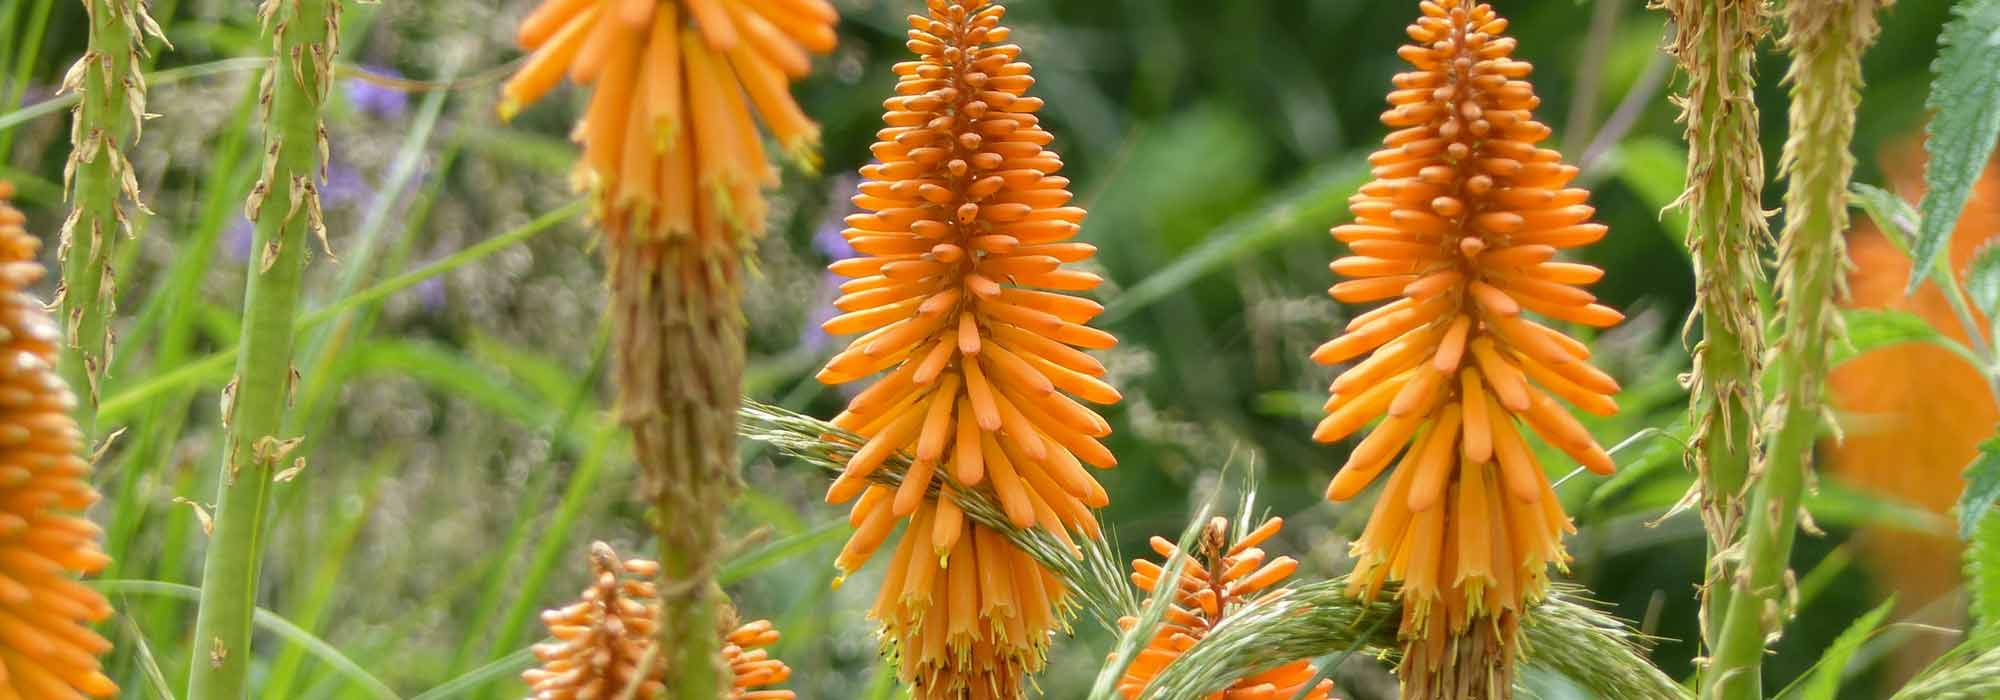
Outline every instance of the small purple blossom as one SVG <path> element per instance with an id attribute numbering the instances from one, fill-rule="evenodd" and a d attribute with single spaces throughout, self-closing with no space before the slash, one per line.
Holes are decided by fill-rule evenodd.
<path id="1" fill-rule="evenodd" d="M 224 232 L 218 243 L 223 253 L 233 261 L 240 262 L 248 259 L 255 245 L 255 226 L 250 220 L 240 218 L 233 221 Z"/>
<path id="2" fill-rule="evenodd" d="M 408 107 L 408 94 L 399 89 L 382 85 L 363 78 L 350 78 L 345 81 L 345 94 L 357 111 L 378 119 L 391 120 L 402 118 Z M 393 69 L 381 66 L 370 66 L 364 69 L 368 73 L 388 78 L 401 79 L 402 75 Z"/>

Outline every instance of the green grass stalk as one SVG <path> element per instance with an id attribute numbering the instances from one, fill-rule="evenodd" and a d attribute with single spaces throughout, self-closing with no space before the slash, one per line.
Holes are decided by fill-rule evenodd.
<path id="1" fill-rule="evenodd" d="M 187 700 L 242 700 L 247 697 L 251 626 L 255 605 L 265 519 L 274 472 L 292 464 L 291 443 L 279 435 L 294 383 L 292 351 L 309 230 L 324 236 L 317 186 L 323 175 L 326 140 L 320 113 L 331 85 L 333 56 L 337 53 L 340 4 L 335 0 L 267 0 L 260 8 L 264 35 L 274 50 L 260 99 L 266 124 L 266 146 L 261 178 L 249 197 L 244 213 L 257 225 L 249 269 L 236 374 L 224 392 L 223 423 L 226 429 L 218 501 L 203 573 L 200 607 L 195 628 Z"/>
<path id="2" fill-rule="evenodd" d="M 1756 48 L 1768 21 L 1762 0 L 1666 0 L 1658 5 L 1668 11 L 1677 27 L 1673 51 L 1688 82 L 1681 115 L 1689 150 L 1685 190 L 1675 205 L 1687 210 L 1689 226 L 1686 236 L 1696 275 L 1696 305 L 1687 330 L 1699 321 L 1702 336 L 1692 351 L 1694 367 L 1690 389 L 1691 424 L 1697 427 L 1690 453 L 1699 481 L 1699 509 L 1709 539 L 1701 615 L 1702 647 L 1713 650 L 1730 597 L 1735 565 L 1728 553 L 1740 534 L 1744 489 L 1758 440 L 1759 375 L 1764 344 L 1756 290 L 1763 282 L 1757 251 L 1768 243 L 1770 234 L 1760 199 L 1764 186 L 1764 159 L 1759 138 L 1759 110 L 1754 100 Z"/>
<path id="3" fill-rule="evenodd" d="M 1795 0 L 1787 6 L 1785 45 L 1792 61 L 1786 77 L 1791 89 L 1790 129 L 1779 170 L 1789 181 L 1785 198 L 1786 220 L 1779 247 L 1778 289 L 1783 316 L 1775 350 L 1784 359 L 1768 415 L 1773 428 L 1746 515 L 1743 557 L 1701 696 L 1714 700 L 1763 699 L 1762 663 L 1767 643 L 1778 637 L 1789 614 L 1795 583 L 1789 564 L 1803 492 L 1810 475 L 1813 445 L 1830 420 L 1822 396 L 1832 352 L 1842 333 L 1836 301 L 1845 264 L 1843 235 L 1848 226 L 1846 195 L 1854 165 L 1850 149 L 1862 82 L 1860 58 L 1879 30 L 1875 14 L 1883 0 Z"/>
<path id="4" fill-rule="evenodd" d="M 123 150 L 128 137 L 133 144 L 140 139 L 146 107 L 146 82 L 143 74 L 144 40 L 148 35 L 165 39 L 138 0 L 88 0 L 83 4 L 88 20 L 88 48 L 64 79 L 63 89 L 78 92 L 71 129 L 72 148 L 63 177 L 72 208 L 61 229 L 59 251 L 63 266 L 60 315 L 67 331 L 61 366 L 65 379 L 85 400 L 77 420 L 87 439 L 94 435 L 100 377 L 110 360 L 113 342 L 107 324 L 116 300 L 111 254 L 118 240 L 136 233 L 125 200 L 144 212 L 135 174 Z"/>

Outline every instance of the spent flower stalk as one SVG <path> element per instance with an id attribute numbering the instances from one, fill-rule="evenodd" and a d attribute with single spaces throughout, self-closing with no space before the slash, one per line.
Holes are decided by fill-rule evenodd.
<path id="1" fill-rule="evenodd" d="M 1879 31 L 1875 12 L 1887 3 L 1880 0 L 1793 1 L 1786 9 L 1787 32 L 1782 42 L 1793 59 L 1786 77 L 1791 89 L 1790 128 L 1779 170 L 1789 180 L 1785 198 L 1786 220 L 1779 244 L 1778 291 L 1782 316 L 1773 356 L 1782 357 L 1775 395 L 1767 407 L 1768 441 L 1761 464 L 1751 476 L 1754 490 L 1746 515 L 1742 557 L 1702 691 L 1704 698 L 1742 700 L 1763 697 L 1761 667 L 1766 645 L 1781 633 L 1795 585 L 1789 562 L 1805 487 L 1811 476 L 1813 444 L 1831 421 L 1822 393 L 1833 350 L 1844 332 L 1835 299 L 1843 291 L 1844 235 L 1849 223 L 1846 196 L 1854 164 L 1850 149 L 1862 82 L 1860 58 Z"/>
<path id="2" fill-rule="evenodd" d="M 72 149 L 64 170 L 64 184 L 72 207 L 60 231 L 58 253 L 63 262 L 62 280 L 57 294 L 66 339 L 61 366 L 67 382 L 84 396 L 79 422 L 87 438 L 94 432 L 101 374 L 110 363 L 115 342 L 107 322 L 114 312 L 116 289 L 111 256 L 119 238 L 136 235 L 127 203 L 141 212 L 146 211 L 125 145 L 139 141 L 146 116 L 147 82 L 142 69 L 147 36 L 166 42 L 143 0 L 85 0 L 84 7 L 89 27 L 88 48 L 65 77 L 61 90 L 79 95 L 72 109 L 71 137 Z"/>
<path id="3" fill-rule="evenodd" d="M 1764 351 L 1757 289 L 1765 283 L 1757 252 L 1769 243 L 1770 233 L 1760 198 L 1764 185 L 1764 159 L 1759 138 L 1759 111 L 1754 99 L 1756 47 L 1768 24 L 1764 0 L 1666 0 L 1655 4 L 1669 12 L 1677 28 L 1671 49 L 1687 79 L 1686 94 L 1677 97 L 1689 152 L 1684 193 L 1674 204 L 1689 213 L 1686 243 L 1693 252 L 1696 286 L 1695 306 L 1684 332 L 1701 331 L 1693 350 L 1694 371 L 1689 375 L 1691 425 L 1696 426 L 1689 455 L 1698 478 L 1695 497 L 1708 535 L 1708 567 L 1704 577 L 1702 617 L 1703 647 L 1713 649 L 1729 596 L 1734 566 L 1729 547 L 1738 540 L 1744 489 L 1759 439 L 1759 375 Z"/>
<path id="4" fill-rule="evenodd" d="M 297 373 L 292 363 L 294 330 L 311 233 L 326 242 L 317 183 L 324 181 L 328 142 L 320 114 L 334 77 L 333 62 L 339 47 L 340 3 L 336 0 L 266 0 L 259 9 L 263 35 L 273 51 L 262 81 L 260 101 L 266 132 L 261 177 L 252 189 L 243 213 L 255 224 L 255 243 L 248 265 L 240 348 L 235 375 L 222 393 L 222 419 L 226 433 L 213 526 L 203 571 L 201 600 L 194 635 L 195 650 L 187 696 L 191 700 L 240 700 L 247 697 L 251 623 L 256 599 L 264 526 L 274 474 L 305 459 L 290 454 L 303 438 L 280 436 Z"/>

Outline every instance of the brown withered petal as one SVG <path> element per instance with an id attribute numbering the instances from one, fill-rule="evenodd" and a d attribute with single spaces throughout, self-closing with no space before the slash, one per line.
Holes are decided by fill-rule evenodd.
<path id="1" fill-rule="evenodd" d="M 542 618 L 555 641 L 534 646 L 533 652 L 544 664 L 521 674 L 533 693 L 528 700 L 607 700 L 620 697 L 637 683 L 640 698 L 652 698 L 665 689 L 666 659 L 647 657 L 657 644 L 654 634 L 661 614 L 657 586 L 650 580 L 659 574 L 659 564 L 643 559 L 620 560 L 609 545 L 596 541 L 589 552 L 594 579 L 575 604 L 544 612 Z M 766 648 L 780 638 L 770 621 L 761 620 L 738 626 L 731 622 L 718 630 L 724 659 L 734 676 L 727 700 L 793 700 L 794 692 L 769 688 L 789 680 L 791 671 L 783 662 L 770 658 Z"/>
<path id="2" fill-rule="evenodd" d="M 1084 402 L 1109 405 L 1122 398 L 1103 378 L 1106 368 L 1082 350 L 1114 346 L 1112 335 L 1083 325 L 1103 310 L 1098 303 L 1070 294 L 1097 287 L 1099 277 L 1063 266 L 1092 257 L 1095 247 L 1073 241 L 1085 212 L 1074 206 L 1048 133 L 1035 115 L 1043 102 L 1026 94 L 1034 79 L 1000 21 L 1005 8 L 983 0 L 929 0 L 927 15 L 911 15 L 908 46 L 919 59 L 895 65 L 898 82 L 872 152 L 880 162 L 862 168 L 856 213 L 843 233 L 859 253 L 829 268 L 846 278 L 828 334 L 861 334 L 817 375 L 826 383 L 846 383 L 884 373 L 832 422 L 867 439 L 828 491 L 829 503 L 856 501 L 850 519 L 858 529 L 835 564 L 846 573 L 856 570 L 884 543 L 898 520 L 910 519 L 874 613 L 900 656 L 902 677 L 923 698 L 1019 698 L 1023 673 L 1039 672 L 1051 631 L 1062 623 L 1063 584 L 999 534 L 970 521 L 950 498 L 936 498 L 930 488 L 977 488 L 993 493 L 1013 525 L 1097 536 L 1092 510 L 1109 502 L 1089 468 L 1109 468 L 1117 461 L 1101 441 L 1111 426 Z M 914 455 L 915 463 L 899 490 L 871 484 L 870 476 L 898 450 Z"/>
<path id="3" fill-rule="evenodd" d="M 1282 528 L 1282 519 L 1274 517 L 1235 539 L 1228 519 L 1216 517 L 1204 527 L 1197 551 L 1189 554 L 1171 594 L 1175 596 L 1158 631 L 1128 667 L 1117 688 L 1124 698 L 1135 700 L 1158 675 L 1201 639 L 1220 621 L 1245 605 L 1284 593 L 1272 588 L 1295 571 L 1299 563 L 1288 555 L 1269 559 L 1260 546 Z M 1207 696 L 1208 700 L 1294 700 L 1316 676 L 1318 669 L 1305 659 L 1237 679 L 1230 685 Z M 1154 596 L 1160 595 L 1159 581 L 1165 573 L 1163 566 L 1144 559 L 1133 561 L 1132 583 Z M 1182 552 L 1176 544 L 1158 536 L 1150 539 L 1152 550 L 1167 562 Z M 1321 680 L 1303 695 L 1303 700 L 1329 700 L 1333 686 L 1332 680 Z M 1120 627 L 1129 630 L 1138 619 L 1128 616 L 1119 620 Z"/>
<path id="4" fill-rule="evenodd" d="M 101 595 L 75 580 L 75 574 L 99 572 L 110 560 L 98 547 L 101 530 L 76 514 L 99 498 L 88 482 L 89 462 L 82 457 L 83 437 L 70 414 L 78 403 L 55 369 L 61 330 L 28 290 L 45 274 L 36 257 L 40 240 L 24 231 L 25 216 L 8 202 L 15 192 L 11 184 L 0 181 L 0 353 L 0 475 L 0 700 L 66 700 L 115 696 L 119 690 L 101 670 L 99 658 L 112 644 L 92 631 L 89 624 L 107 619 L 113 610 Z"/>
<path id="5" fill-rule="evenodd" d="M 1350 200 L 1355 222 L 1331 230 L 1353 253 L 1330 266 L 1347 280 L 1329 290 L 1343 303 L 1395 300 L 1355 318 L 1341 335 L 1317 349 L 1312 358 L 1327 365 L 1362 358 L 1334 380 L 1316 440 L 1342 440 L 1378 417 L 1383 420 L 1357 444 L 1326 492 L 1333 501 L 1353 498 L 1386 471 L 1390 474 L 1363 534 L 1354 544 L 1353 592 L 1371 598 L 1389 581 L 1400 581 L 1405 613 L 1400 633 L 1407 647 L 1401 670 L 1406 698 L 1504 698 L 1510 694 L 1519 616 L 1548 590 L 1547 566 L 1567 562 L 1560 537 L 1572 529 L 1521 426 L 1596 473 L 1609 473 L 1613 460 L 1558 400 L 1597 415 L 1616 413 L 1617 382 L 1591 365 L 1588 347 L 1529 315 L 1601 328 L 1623 319 L 1581 288 L 1602 276 L 1597 268 L 1556 260 L 1557 252 L 1601 239 L 1606 227 L 1592 223 L 1587 191 L 1570 185 L 1577 172 L 1555 151 L 1537 146 L 1551 131 L 1531 117 L 1539 101 L 1526 79 L 1530 64 L 1510 58 L 1517 42 L 1502 35 L 1507 23 L 1485 3 L 1439 0 L 1420 3 L 1423 16 L 1407 30 L 1415 42 L 1398 51 L 1416 70 L 1396 75 L 1383 122 L 1394 129 L 1370 158 L 1374 178 Z"/>

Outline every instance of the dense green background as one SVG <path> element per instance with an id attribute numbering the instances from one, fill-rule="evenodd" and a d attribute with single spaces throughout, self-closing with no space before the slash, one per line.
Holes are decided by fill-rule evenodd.
<path id="1" fill-rule="evenodd" d="M 1081 237 L 1101 247 L 1103 326 L 1123 341 L 1103 356 L 1127 401 L 1108 410 L 1121 467 L 1103 476 L 1115 502 L 1103 515 L 1131 554 L 1147 535 L 1177 532 L 1194 504 L 1255 474 L 1265 504 L 1292 521 L 1274 550 L 1299 556 L 1309 578 L 1342 573 L 1366 504 L 1323 504 L 1318 495 L 1346 449 L 1308 440 L 1331 371 L 1304 358 L 1352 313 L 1323 295 L 1338 246 L 1328 236 L 1383 130 L 1376 120 L 1415 3 L 1348 0 L 1019 0 L 1009 14 L 1088 220 Z M 518 651 L 541 636 L 533 615 L 579 589 L 586 542 L 602 538 L 635 553 L 645 548 L 626 447 L 604 419 L 599 327 L 603 275 L 586 225 L 574 221 L 336 318 L 305 336 L 294 425 L 308 436 L 309 468 L 278 492 L 260 603 L 338 650 L 407 698 L 510 654 L 477 697 L 520 697 Z M 212 500 L 223 364 L 189 364 L 234 344 L 247 237 L 239 208 L 255 170 L 254 74 L 229 60 L 259 51 L 248 0 L 154 0 L 154 14 L 177 48 L 159 53 L 145 141 L 130 153 L 153 210 L 120 255 L 119 355 L 105 386 L 107 425 L 129 426 L 98 475 L 116 578 L 198 584 L 203 538 L 190 507 L 173 499 Z M 451 89 L 403 94 L 349 78 L 332 106 L 333 177 L 325 192 L 338 265 L 319 257 L 309 271 L 309 309 L 458 252 L 571 202 L 567 128 L 581 108 L 570 87 L 504 126 L 492 114 L 498 80 L 517 55 L 510 37 L 529 0 L 391 0 L 348 8 L 344 62 L 354 70 L 453 82 Z M 1683 422 L 1679 328 L 1693 290 L 1677 215 L 1659 213 L 1679 192 L 1684 164 L 1659 16 L 1630 0 L 1496 2 L 1512 20 L 1559 148 L 1583 169 L 1610 237 L 1581 256 L 1610 272 L 1597 292 L 1632 320 L 1596 340 L 1605 365 L 1628 386 L 1623 416 L 1592 425 L 1607 446 L 1650 426 L 1674 430 Z M 912 0 L 842 0 L 841 45 L 796 92 L 825 129 L 823 174 L 787 171 L 750 300 L 753 396 L 829 417 L 842 401 L 810 376 L 836 345 L 810 327 L 827 316 L 826 247 L 872 140 Z M 749 447 L 732 533 L 746 539 L 728 576 L 746 614 L 777 619 L 802 698 L 850 698 L 890 692 L 865 613 L 879 572 L 830 588 L 846 512 L 821 504 L 822 476 Z M 1653 437 L 1618 454 L 1625 476 L 1572 478 L 1561 490 L 1579 524 L 1574 575 L 1619 614 L 1663 637 L 1656 660 L 1674 676 L 1688 674 L 1702 542 L 1697 520 L 1686 512 L 1651 526 L 1687 487 L 1674 441 Z M 50 111 L 51 88 L 85 46 L 83 10 L 74 0 L 4 0 L 0 19 L 0 176 L 17 181 L 34 230 L 50 235 L 64 217 L 59 177 L 69 138 L 66 111 Z M 1827 536 L 1801 539 L 1804 607 L 1769 670 L 1781 684 L 1802 671 L 1848 620 L 1880 598 L 1838 549 L 1858 521 L 1938 525 L 1830 486 L 1813 505 Z M 1857 143 L 1860 182 L 1880 182 L 1874 156 L 1918 127 L 1944 1 L 1903 0 L 1887 16 L 1882 41 L 1870 55 Z M 113 670 L 140 698 L 149 654 L 174 688 L 187 663 L 193 606 L 171 596 L 122 594 Z M 369 698 L 350 676 L 278 635 L 262 634 L 255 676 L 266 698 Z M 1083 621 L 1040 684 L 1050 697 L 1080 697 L 1109 643 Z M 1771 167 L 1785 127 L 1780 62 L 1771 53 L 1758 69 Z M 1357 659 L 1339 674 L 1350 697 L 1380 697 L 1388 681 L 1372 660 Z M 1543 697 L 1570 697 L 1559 682 L 1544 678 Z"/>

